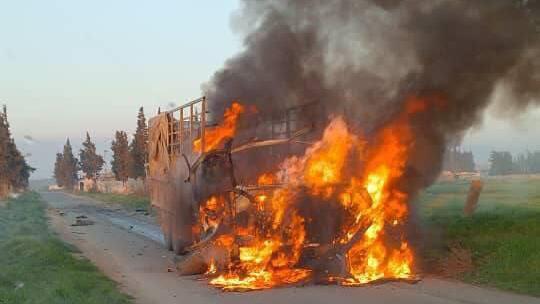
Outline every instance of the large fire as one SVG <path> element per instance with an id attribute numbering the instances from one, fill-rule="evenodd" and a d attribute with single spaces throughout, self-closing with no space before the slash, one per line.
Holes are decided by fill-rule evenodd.
<path id="1" fill-rule="evenodd" d="M 204 151 L 202 151 L 202 140 L 198 139 L 193 142 L 193 150 L 196 152 L 205 152 L 210 151 L 216 148 L 224 139 L 233 137 L 236 131 L 237 126 L 237 122 L 240 115 L 245 112 L 245 107 L 237 102 L 233 102 L 230 108 L 226 109 L 224 114 L 223 121 L 220 125 L 212 128 L 208 128 L 205 132 L 204 141 Z"/>
<path id="2" fill-rule="evenodd" d="M 408 195 L 398 188 L 399 182 L 403 179 L 409 153 L 415 144 L 410 118 L 426 110 L 432 100 L 413 97 L 406 101 L 404 110 L 369 139 L 351 128 L 343 117 L 334 117 L 325 129 L 321 139 L 309 147 L 302 156 L 292 156 L 283 161 L 275 172 L 262 174 L 258 179 L 258 186 L 265 190 L 255 195 L 256 206 L 247 210 L 250 220 L 243 224 L 233 225 L 231 231 L 220 235 L 213 243 L 227 253 L 225 259 L 211 259 L 207 275 L 211 284 L 225 290 L 255 290 L 290 284 L 298 284 L 313 280 L 350 286 L 363 284 L 382 279 L 411 279 L 415 277 L 415 261 L 413 252 L 405 234 L 408 215 Z M 223 131 L 229 136 L 234 135 L 236 117 L 243 111 L 241 105 L 233 104 L 232 108 L 226 112 L 223 127 L 216 128 L 207 140 L 208 149 L 215 148 Z M 315 221 L 328 220 L 324 217 L 337 217 L 332 227 L 322 227 Z M 219 209 L 216 197 L 212 197 L 205 208 L 215 211 Z M 333 233 L 330 237 L 319 236 L 321 229 Z M 317 210 L 337 210 L 336 214 L 325 214 Z M 214 220 L 210 218 L 204 221 L 206 225 L 212 225 Z M 227 198 L 221 197 L 220 201 L 223 206 Z"/>

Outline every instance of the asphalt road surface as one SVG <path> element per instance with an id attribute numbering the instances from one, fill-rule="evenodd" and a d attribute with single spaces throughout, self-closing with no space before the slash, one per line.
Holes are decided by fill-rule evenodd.
<path id="1" fill-rule="evenodd" d="M 181 277 L 174 273 L 173 255 L 162 247 L 162 236 L 155 222 L 141 217 L 134 217 L 121 211 L 85 198 L 81 198 L 58 192 L 42 192 L 42 197 L 50 204 L 49 213 L 53 229 L 66 241 L 78 247 L 84 256 L 91 260 L 106 274 L 119 283 L 123 291 L 133 296 L 136 303 L 153 304 L 183 303 L 198 304 L 227 303 L 241 304 L 245 303 L 254 304 L 260 303 L 279 304 L 299 303 L 320 304 L 326 303 L 341 304 L 387 303 L 414 304 L 430 303 L 437 304 L 463 303 L 472 304 L 495 304 L 540 303 L 540 298 L 529 297 L 435 278 L 425 278 L 417 284 L 399 283 L 390 283 L 360 287 L 320 286 L 293 287 L 243 293 L 224 293 L 207 285 L 205 281 L 195 277 Z M 74 227 L 70 226 L 78 215 L 86 215 L 95 225 Z"/>

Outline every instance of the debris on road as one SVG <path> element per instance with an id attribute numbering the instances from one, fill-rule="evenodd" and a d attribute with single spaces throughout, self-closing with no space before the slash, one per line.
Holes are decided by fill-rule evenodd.
<path id="1" fill-rule="evenodd" d="M 77 218 L 73 224 L 70 226 L 89 226 L 94 224 L 94 221 L 84 218 Z"/>
<path id="2" fill-rule="evenodd" d="M 184 257 L 175 256 L 176 269 L 179 275 L 194 275 L 204 273 L 208 267 L 205 260 L 204 256 L 198 252 L 191 254 Z"/>

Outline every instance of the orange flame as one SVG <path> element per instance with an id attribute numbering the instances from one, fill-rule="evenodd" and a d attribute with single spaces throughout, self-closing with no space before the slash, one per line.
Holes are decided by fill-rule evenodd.
<path id="1" fill-rule="evenodd" d="M 414 277 L 414 255 L 405 234 L 408 212 L 408 195 L 399 189 L 398 184 L 403 179 L 410 152 L 414 145 L 414 135 L 412 131 L 411 120 L 413 116 L 433 108 L 445 106 L 439 98 L 434 101 L 413 96 L 406 101 L 403 111 L 384 127 L 379 130 L 371 140 L 366 140 L 357 132 L 353 133 L 342 117 L 333 118 L 323 133 L 322 138 L 314 144 L 301 157 L 291 156 L 283 162 L 275 174 L 262 174 L 258 180 L 259 186 L 280 183 L 285 187 L 254 196 L 257 203 L 257 223 L 241 229 L 241 235 L 251 237 L 249 241 L 235 244 L 229 243 L 227 249 L 238 258 L 230 261 L 225 271 L 209 282 L 225 290 L 250 290 L 270 288 L 274 286 L 295 283 L 309 278 L 312 271 L 298 266 L 303 250 L 310 246 L 305 226 L 307 220 L 296 209 L 295 202 L 303 189 L 307 189 L 311 200 L 336 201 L 348 216 L 342 225 L 340 235 L 336 235 L 332 245 L 336 248 L 346 248 L 344 265 L 347 273 L 328 278 L 328 282 L 337 282 L 343 285 L 358 285 L 382 279 L 406 279 Z M 231 235 L 240 235 L 239 227 Z"/>
<path id="2" fill-rule="evenodd" d="M 293 267 L 298 261 L 305 235 L 302 218 L 293 214 L 291 218 L 288 222 L 286 233 L 290 234 L 286 239 L 291 241 L 285 243 L 283 235 L 276 231 L 270 231 L 267 236 L 259 235 L 248 245 L 239 247 L 239 259 L 238 263 L 230 263 L 228 272 L 220 275 L 210 281 L 211 284 L 220 287 L 224 290 L 249 290 L 266 289 L 281 284 L 287 284 L 299 281 L 309 276 L 310 270 Z M 282 224 L 286 221 L 282 219 Z"/>
<path id="3" fill-rule="evenodd" d="M 396 248 L 386 240 L 386 233 L 389 232 L 388 227 L 400 222 L 407 213 L 407 196 L 396 189 L 392 186 L 403 174 L 411 141 L 411 133 L 408 125 L 399 120 L 383 129 L 375 140 L 375 145 L 370 147 L 367 152 L 366 168 L 362 178 L 363 186 L 371 198 L 371 206 L 362 209 L 362 215 L 367 221 L 367 228 L 362 239 L 353 246 L 347 255 L 349 263 L 349 273 L 353 276 L 342 283 L 348 285 L 364 284 L 376 280 L 384 278 L 402 279 L 412 277 L 412 270 L 413 256 L 405 240 Z"/>
<path id="4" fill-rule="evenodd" d="M 334 193 L 333 185 L 341 181 L 343 168 L 347 160 L 347 157 L 353 145 L 357 143 L 356 137 L 349 133 L 345 121 L 339 117 L 332 120 L 324 132 L 322 140 L 314 144 L 311 148 L 307 150 L 305 159 L 304 180 L 306 184 L 310 187 L 315 195 L 321 194 L 326 197 L 330 196 Z"/>
<path id="5" fill-rule="evenodd" d="M 275 181 L 275 177 L 273 174 L 269 173 L 265 173 L 261 175 L 258 178 L 257 184 L 260 185 L 270 185 L 274 183 Z"/>
<path id="6" fill-rule="evenodd" d="M 215 229 L 219 224 L 219 220 L 218 215 L 225 211 L 225 203 L 223 197 L 211 196 L 207 201 L 200 205 L 199 212 L 199 225 L 202 230 L 206 231 L 211 229 Z"/>
<path id="7" fill-rule="evenodd" d="M 217 148 L 225 139 L 233 137 L 236 132 L 237 124 L 238 119 L 241 114 L 245 112 L 245 107 L 237 102 L 233 102 L 230 108 L 225 110 L 223 122 L 219 125 L 215 127 L 205 129 L 204 142 L 204 151 L 202 151 L 202 142 L 201 138 L 197 139 L 193 142 L 193 151 L 198 152 L 206 152 Z"/>

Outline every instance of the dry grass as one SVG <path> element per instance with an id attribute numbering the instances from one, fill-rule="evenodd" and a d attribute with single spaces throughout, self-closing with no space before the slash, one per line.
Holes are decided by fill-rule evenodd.
<path id="1" fill-rule="evenodd" d="M 437 273 L 443 277 L 454 278 L 458 278 L 463 275 L 467 273 L 472 271 L 474 267 L 473 264 L 472 255 L 470 250 L 465 248 L 459 243 L 455 243 L 448 248 L 448 255 L 441 258 L 437 265 Z"/>

